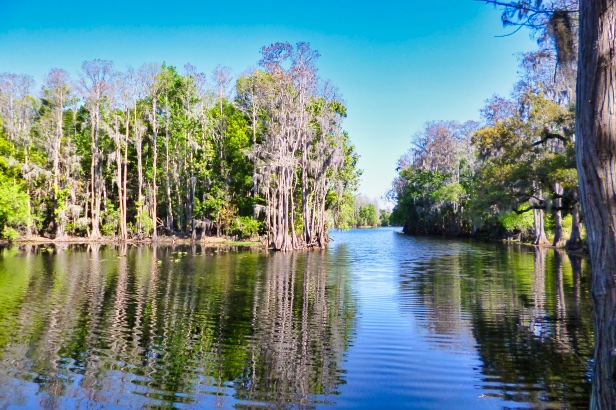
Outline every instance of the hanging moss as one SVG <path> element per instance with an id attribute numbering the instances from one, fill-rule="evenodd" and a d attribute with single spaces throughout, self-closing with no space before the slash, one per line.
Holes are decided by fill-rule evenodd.
<path id="1" fill-rule="evenodd" d="M 548 23 L 548 33 L 555 43 L 557 55 L 557 61 L 560 66 L 565 66 L 575 61 L 576 52 L 574 42 L 574 33 L 570 13 L 564 10 L 556 10 L 553 13 Z"/>

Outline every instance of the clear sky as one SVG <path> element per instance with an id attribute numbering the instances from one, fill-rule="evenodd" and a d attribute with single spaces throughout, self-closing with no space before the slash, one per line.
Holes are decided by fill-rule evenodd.
<path id="1" fill-rule="evenodd" d="M 496 37 L 508 33 L 500 24 L 499 11 L 481 2 L 472 0 L 407 1 L 314 0 L 310 2 L 284 1 L 214 1 L 202 0 L 156 1 L 114 0 L 100 1 L 0 0 L 0 71 L 33 75 L 39 86 L 45 74 L 52 68 L 64 68 L 76 78 L 82 61 L 98 58 L 114 60 L 116 68 L 137 67 L 146 62 L 167 63 L 181 68 L 188 62 L 207 73 L 219 64 L 231 67 L 236 75 L 257 64 L 260 47 L 279 41 L 297 42 L 306 41 L 322 54 L 318 64 L 320 76 L 329 79 L 339 87 L 349 110 L 344 125 L 361 156 L 360 167 L 364 170 L 360 192 L 373 198 L 381 197 L 388 190 L 395 175 L 396 160 L 410 147 L 410 141 L 427 120 L 478 120 L 483 102 L 493 94 L 509 94 L 516 79 L 520 53 L 535 48 L 537 44 L 523 31 L 508 37 Z"/>

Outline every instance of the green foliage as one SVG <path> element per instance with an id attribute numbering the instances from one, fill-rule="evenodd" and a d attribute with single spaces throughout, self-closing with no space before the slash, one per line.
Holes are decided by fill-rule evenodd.
<path id="1" fill-rule="evenodd" d="M 400 170 L 398 181 L 400 188 L 395 194 L 397 202 L 391 216 L 392 224 L 404 224 L 406 232 L 413 233 L 438 233 L 441 226 L 455 220 L 459 226 L 460 220 L 456 215 L 461 203 L 466 197 L 466 191 L 461 183 L 451 183 L 448 174 L 436 171 L 428 171 L 412 166 Z"/>
<path id="2" fill-rule="evenodd" d="M 55 215 L 57 215 L 61 212 L 66 209 L 66 203 L 67 201 L 70 197 L 71 193 L 69 188 L 64 188 L 66 189 L 58 189 L 55 194 L 56 198 L 57 205 L 55 209 L 54 210 Z"/>
<path id="3" fill-rule="evenodd" d="M 8 226 L 4 226 L 4 227 L 1 233 L 2 233 L 2 237 L 10 241 L 12 241 L 19 237 L 19 233 L 13 228 Z"/>
<path id="4" fill-rule="evenodd" d="M 358 188 L 361 175 L 363 171 L 358 168 L 359 154 L 355 151 L 355 147 L 351 143 L 347 133 L 343 131 L 343 137 L 344 161 L 343 165 L 338 171 L 337 179 L 338 181 L 338 187 L 332 187 L 328 193 L 326 200 L 326 206 L 332 222 L 332 226 L 338 229 L 349 229 L 354 226 L 358 225 L 355 216 L 355 198 Z"/>
<path id="5" fill-rule="evenodd" d="M 391 216 L 391 212 L 388 211 L 384 209 L 380 209 L 379 212 L 379 216 L 380 226 L 385 227 L 390 226 L 391 222 L 390 221 Z"/>
<path id="6" fill-rule="evenodd" d="M 108 203 L 106 208 L 103 212 L 101 216 L 103 223 L 101 228 L 101 232 L 106 236 L 113 236 L 117 235 L 119 231 L 120 219 L 120 211 L 116 208 L 114 204 Z"/>
<path id="7" fill-rule="evenodd" d="M 16 163 L 11 164 L 12 160 L 10 159 L 14 158 L 16 151 L 14 145 L 5 138 L 0 127 L 0 177 L 4 176 L 4 178 L 11 179 L 21 179 L 19 171 L 19 167 Z"/>
<path id="8" fill-rule="evenodd" d="M 148 235 L 153 231 L 154 227 L 154 222 L 147 211 L 142 211 L 136 215 L 136 222 L 139 223 L 145 234 Z"/>
<path id="9" fill-rule="evenodd" d="M 340 197 L 333 191 L 329 193 L 327 200 L 329 212 L 332 220 L 332 226 L 338 229 L 346 230 L 356 226 L 354 214 L 354 207 L 355 201 L 353 192 L 350 189 L 346 189 Z"/>
<path id="10" fill-rule="evenodd" d="M 533 228 L 533 223 L 534 223 L 532 211 L 521 213 L 516 213 L 512 211 L 509 211 L 500 216 L 498 220 L 502 227 L 505 231 L 512 234 L 521 233 L 526 233 L 530 232 Z"/>
<path id="11" fill-rule="evenodd" d="M 364 227 L 375 227 L 380 225 L 379 221 L 379 217 L 378 217 L 376 208 L 374 204 L 368 203 L 370 204 L 360 205 L 358 209 L 358 214 L 356 222 L 357 226 Z"/>
<path id="12" fill-rule="evenodd" d="M 431 195 L 431 199 L 436 203 L 440 205 L 455 202 L 459 202 L 466 196 L 467 192 L 461 184 L 457 183 L 452 183 L 441 187 L 435 191 Z"/>
<path id="13" fill-rule="evenodd" d="M 28 195 L 22 191 L 21 187 L 0 175 L 0 227 L 3 237 L 7 239 L 15 239 L 17 235 L 16 227 L 28 223 L 29 219 L 28 208 Z"/>
<path id="14" fill-rule="evenodd" d="M 262 228 L 262 224 L 258 221 L 249 216 L 235 217 L 231 226 L 231 234 L 239 236 L 241 238 L 252 238 L 258 235 L 259 232 Z"/>

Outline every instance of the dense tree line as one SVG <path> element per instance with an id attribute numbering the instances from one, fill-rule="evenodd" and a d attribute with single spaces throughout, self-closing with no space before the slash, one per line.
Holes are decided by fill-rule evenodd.
<path id="1" fill-rule="evenodd" d="M 0 229 L 5 239 L 36 234 L 63 240 L 66 236 L 137 238 L 177 235 L 195 239 L 209 235 L 268 236 L 269 242 L 276 249 L 285 250 L 325 246 L 328 240 L 326 227 L 337 224 L 352 204 L 359 177 L 356 153 L 341 125 L 347 111 L 334 85 L 318 78 L 316 64 L 319 54 L 306 43 L 277 43 L 261 49 L 260 67 L 234 79 L 229 68 L 219 66 L 208 76 L 187 63 L 182 72 L 170 65 L 145 64 L 138 69 L 116 70 L 112 61 L 96 60 L 84 62 L 75 80 L 63 69 L 51 69 L 38 94 L 29 75 L 0 73 Z"/>
<path id="2" fill-rule="evenodd" d="M 389 194 L 397 204 L 392 215 L 393 221 L 404 224 L 406 233 L 416 234 L 481 235 L 563 246 L 568 236 L 570 247 L 579 247 L 581 243 L 580 225 L 581 219 L 574 148 L 575 107 L 575 70 L 571 62 L 561 63 L 553 29 L 546 29 L 539 41 L 539 50 L 525 54 L 521 60 L 520 78 L 510 97 L 494 96 L 487 100 L 481 111 L 481 122 L 436 121 L 427 123 L 424 129 L 415 137 L 411 149 L 398 160 L 398 175 Z M 549 240 L 546 234 L 546 225 L 554 233 Z"/>

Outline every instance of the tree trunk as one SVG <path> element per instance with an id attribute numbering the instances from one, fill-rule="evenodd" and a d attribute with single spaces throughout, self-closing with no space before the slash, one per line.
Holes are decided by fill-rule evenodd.
<path id="1" fill-rule="evenodd" d="M 195 188 L 196 178 L 194 177 L 193 162 L 193 151 L 191 147 L 190 149 L 189 174 L 187 188 L 187 230 L 190 233 L 191 241 L 196 241 L 196 226 L 194 218 L 194 206 Z M 187 138 L 187 144 L 190 148 L 189 142 L 191 139 L 190 134 Z"/>
<path id="2" fill-rule="evenodd" d="M 128 108 L 126 110 L 126 131 L 124 145 L 124 157 L 123 166 L 124 164 L 123 174 L 124 178 L 123 183 L 123 195 L 121 199 L 122 203 L 123 213 L 122 217 L 123 233 L 124 231 L 123 239 L 128 240 L 127 210 L 127 182 L 128 176 L 127 172 L 128 156 L 128 146 L 130 134 L 129 130 L 130 128 L 130 112 Z"/>
<path id="3" fill-rule="evenodd" d="M 157 173 L 157 158 L 158 154 L 157 145 L 157 126 L 156 113 L 157 109 L 156 102 L 156 98 L 153 98 L 152 105 L 152 116 L 153 138 L 153 174 L 152 181 L 153 179 L 152 188 L 152 216 L 154 228 L 153 229 L 152 239 L 155 241 L 158 239 L 157 232 L 157 179 L 156 181 Z"/>
<path id="4" fill-rule="evenodd" d="M 534 223 L 534 235 L 533 244 L 538 245 L 550 245 L 546 235 L 544 225 L 544 211 L 541 209 L 533 209 Z"/>
<path id="5" fill-rule="evenodd" d="M 120 216 L 120 235 L 123 240 L 127 240 L 127 234 L 125 230 L 125 214 L 123 197 L 124 193 L 123 187 L 124 173 L 123 175 L 122 152 L 122 143 L 121 139 L 122 137 L 119 128 L 119 120 L 120 119 L 116 118 L 115 130 L 116 146 L 116 159 L 117 177 L 116 181 L 118 192 L 118 200 Z"/>
<path id="6" fill-rule="evenodd" d="M 60 173 L 59 163 L 62 137 L 63 137 L 63 131 L 62 127 L 63 121 L 63 114 L 62 107 L 56 109 L 56 119 L 54 140 L 53 159 L 53 182 L 54 186 L 53 195 L 54 217 L 55 229 L 55 240 L 65 238 L 65 222 L 63 219 L 63 215 L 60 215 L 57 211 L 59 207 L 65 204 L 58 204 L 58 197 Z"/>
<path id="7" fill-rule="evenodd" d="M 98 105 L 94 105 L 92 114 L 93 116 L 91 134 L 91 154 L 92 158 L 91 163 L 91 186 L 92 190 L 91 203 L 91 227 L 90 238 L 95 239 L 100 239 L 100 193 L 99 170 L 100 168 L 98 150 L 99 109 Z"/>
<path id="8" fill-rule="evenodd" d="M 137 136 L 135 147 L 137 155 L 138 184 L 138 205 L 137 214 L 140 215 L 142 214 L 144 206 L 143 189 L 143 175 L 142 152 L 142 143 L 141 136 Z M 140 235 L 142 231 L 142 225 L 139 217 L 137 220 L 137 231 Z"/>
<path id="9" fill-rule="evenodd" d="M 563 187 L 560 184 L 556 183 L 554 185 L 554 189 L 556 196 L 555 204 L 556 208 L 554 215 L 555 219 L 555 230 L 553 244 L 554 247 L 561 247 L 565 245 L 565 240 L 563 234 L 562 219 L 562 212 L 560 209 L 562 206 L 562 200 L 560 196 L 562 196 L 564 191 Z"/>
<path id="10" fill-rule="evenodd" d="M 578 249 L 582 247 L 581 233 L 580 228 L 581 223 L 580 216 L 579 203 L 576 203 L 572 210 L 572 217 L 571 234 L 569 239 L 566 244 L 567 248 L 573 250 Z"/>
<path id="11" fill-rule="evenodd" d="M 614 79 L 616 68 L 616 2 L 605 0 L 580 0 L 580 49 L 578 69 L 576 119 L 576 157 L 580 190 L 592 267 L 592 289 L 594 313 L 594 336 L 595 340 L 591 403 L 591 409 L 613 409 L 616 402 L 616 300 L 616 117 L 614 102 L 616 95 L 616 86 Z"/>
<path id="12" fill-rule="evenodd" d="M 171 189 L 171 180 L 169 160 L 169 120 L 167 116 L 167 120 L 165 126 L 165 175 L 167 207 L 167 214 L 166 223 L 168 231 L 172 232 L 174 228 L 174 220 L 172 204 Z M 170 109 L 167 105 L 166 109 L 167 111 Z"/>

